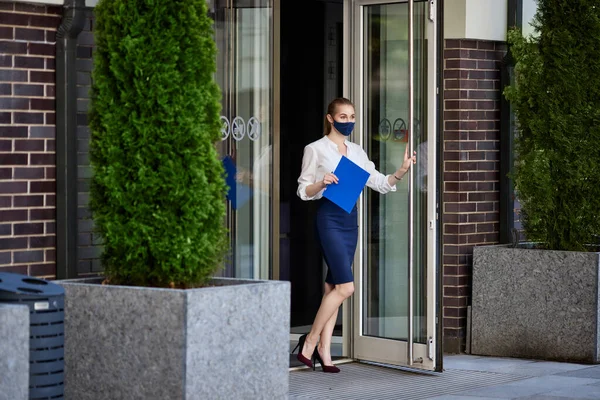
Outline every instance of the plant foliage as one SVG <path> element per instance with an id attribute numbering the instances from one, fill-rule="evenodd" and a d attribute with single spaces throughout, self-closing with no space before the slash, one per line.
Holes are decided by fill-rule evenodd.
<path id="1" fill-rule="evenodd" d="M 510 32 L 509 41 L 515 62 L 515 84 L 507 89 L 506 96 L 513 106 L 516 113 L 519 131 L 515 141 L 517 161 L 514 175 L 517 194 L 521 202 L 524 227 L 528 240 L 539 241 L 549 249 L 579 251 L 589 250 L 591 244 L 596 244 L 600 228 L 600 5 L 597 0 L 538 0 L 538 10 L 535 23 L 536 35 L 525 39 L 518 30 Z"/>
<path id="2" fill-rule="evenodd" d="M 203 285 L 221 264 L 228 245 L 224 226 L 225 208 L 224 197 L 226 189 L 223 169 L 214 145 L 220 138 L 220 91 L 213 78 L 216 67 L 216 46 L 205 0 L 101 0 L 96 7 L 96 49 L 94 63 L 90 125 L 92 134 L 90 151 L 93 170 L 90 204 L 95 224 L 104 244 L 103 263 L 110 283 L 165 287 L 169 286 L 186 287 Z"/>

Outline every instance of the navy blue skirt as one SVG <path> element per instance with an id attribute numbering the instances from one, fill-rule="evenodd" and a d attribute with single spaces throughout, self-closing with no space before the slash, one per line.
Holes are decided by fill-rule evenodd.
<path id="1" fill-rule="evenodd" d="M 326 198 L 322 198 L 316 215 L 316 223 L 317 237 L 323 253 L 328 269 L 327 275 L 325 281 L 330 284 L 339 284 L 353 282 L 352 266 L 356 249 L 358 236 L 357 211 L 356 205 L 350 214 Z"/>

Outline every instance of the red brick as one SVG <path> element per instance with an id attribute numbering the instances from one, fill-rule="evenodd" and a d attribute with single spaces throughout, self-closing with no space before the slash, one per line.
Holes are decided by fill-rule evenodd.
<path id="1" fill-rule="evenodd" d="M 28 269 L 26 265 L 19 265 L 21 266 L 14 265 L 11 265 L 7 266 L 0 266 L 0 272 L 5 272 L 21 274 L 26 275 L 28 274 Z M 4 264 L 1 261 L 0 264 Z"/>
<path id="2" fill-rule="evenodd" d="M 472 59 L 483 60 L 487 58 L 487 54 L 486 51 L 478 50 L 469 50 L 466 57 Z"/>
<path id="3" fill-rule="evenodd" d="M 3 250 L 23 249 L 27 248 L 27 243 L 28 241 L 26 237 L 22 237 L 24 238 L 0 238 L 0 249 Z M 2 211 L 0 211 L 1 215 Z"/>
<path id="4" fill-rule="evenodd" d="M 14 123 L 19 124 L 42 124 L 44 120 L 44 115 L 41 113 L 19 113 L 15 112 L 14 114 L 13 112 Z"/>
<path id="5" fill-rule="evenodd" d="M 31 209 L 30 212 L 30 218 L 32 221 L 47 220 L 54 220 L 56 215 L 56 211 L 53 207 L 48 209 Z"/>
<path id="6" fill-rule="evenodd" d="M 19 68 L 40 69 L 44 69 L 45 63 L 44 58 L 38 57 L 15 57 L 15 67 Z"/>
<path id="7" fill-rule="evenodd" d="M 4 41 L 0 41 L 0 53 L 9 54 L 22 54 L 27 52 L 27 44 L 22 42 L 6 41 L 2 40 Z"/>
<path id="8" fill-rule="evenodd" d="M 44 140 L 33 140 L 15 140 L 15 151 L 19 152 L 22 151 L 45 151 L 45 145 Z"/>
<path id="9" fill-rule="evenodd" d="M 46 263 L 44 264 L 36 264 L 30 265 L 29 270 L 29 276 L 39 277 L 56 276 L 56 263 Z"/>
<path id="10" fill-rule="evenodd" d="M 32 154 L 30 155 L 31 165 L 55 165 L 55 154 Z"/>
<path id="11" fill-rule="evenodd" d="M 13 254 L 13 262 L 17 264 L 19 263 L 44 262 L 44 252 L 41 250 L 35 250 L 33 251 L 15 251 Z"/>
<path id="12" fill-rule="evenodd" d="M 56 261 L 56 250 L 54 249 L 47 249 L 49 250 L 45 250 L 45 255 L 46 261 Z"/>
<path id="13" fill-rule="evenodd" d="M 29 110 L 29 100 L 24 98 L 1 97 L 0 98 L 0 109 L 7 110 Z"/>
<path id="14" fill-rule="evenodd" d="M 0 27 L 0 39 L 7 39 L 11 40 L 14 39 L 14 29 L 11 27 Z"/>
<path id="15" fill-rule="evenodd" d="M 45 170 L 45 178 L 48 179 L 54 180 L 56 177 L 56 167 L 46 167 Z M 55 141 L 50 141 L 53 142 Z"/>
<path id="16" fill-rule="evenodd" d="M 490 223 L 486 223 L 488 224 L 478 224 L 477 227 L 477 232 L 482 233 L 491 233 L 496 232 L 500 229 L 499 228 L 498 224 Z"/>
<path id="17" fill-rule="evenodd" d="M 448 307 L 444 307 L 444 317 L 465 318 L 467 317 L 467 309 L 466 307 L 460 308 Z"/>
<path id="18" fill-rule="evenodd" d="M 40 97 L 44 95 L 44 85 L 18 84 L 13 84 L 14 94 L 17 96 L 40 96 Z"/>
<path id="19" fill-rule="evenodd" d="M 9 181 L 7 182 L 1 182 L 0 185 L 0 193 L 2 194 L 17 193 L 27 193 L 27 182 L 15 181 Z"/>
<path id="20" fill-rule="evenodd" d="M 0 140 L 0 152 L 11 152 L 13 147 L 13 141 L 11 140 Z"/>
<path id="21" fill-rule="evenodd" d="M 12 153 L 14 154 L 3 154 L 0 158 L 0 165 L 27 165 L 28 163 L 28 158 L 27 154 L 16 154 Z"/>
<path id="22" fill-rule="evenodd" d="M 44 179 L 44 168 L 31 168 L 25 167 L 27 168 L 15 168 L 14 171 L 14 175 L 15 179 Z"/>
<path id="23" fill-rule="evenodd" d="M 55 104 L 55 100 L 53 99 L 31 99 L 31 109 L 34 110 L 55 110 L 56 105 Z"/>
<path id="24" fill-rule="evenodd" d="M 27 71 L 7 69 L 0 69 L 0 81 L 9 82 L 26 82 L 27 80 Z"/>
<path id="25" fill-rule="evenodd" d="M 30 20 L 31 26 L 43 27 L 50 28 L 54 28 L 56 29 L 60 24 L 60 17 L 56 16 L 44 16 L 32 15 Z"/>
<path id="26" fill-rule="evenodd" d="M 45 31 L 42 29 L 33 29 L 15 28 L 15 39 L 19 40 L 34 41 L 45 41 Z"/>
<path id="27" fill-rule="evenodd" d="M 56 243 L 55 236 L 33 236 L 29 238 L 30 240 L 30 248 L 42 248 L 55 247 Z"/>
<path id="28" fill-rule="evenodd" d="M 31 193 L 52 193 L 56 191 L 56 182 L 54 181 L 38 181 L 34 182 L 31 182 L 30 187 Z"/>
<path id="29" fill-rule="evenodd" d="M 54 44 L 38 43 L 29 43 L 29 54 L 32 55 L 42 55 L 51 56 L 55 55 L 56 51 L 55 46 Z"/>
<path id="30" fill-rule="evenodd" d="M 475 40 L 461 39 L 461 48 L 473 49 L 477 49 L 478 48 L 478 44 L 479 42 Z"/>
<path id="31" fill-rule="evenodd" d="M 44 227 L 43 223 L 26 223 L 24 224 L 14 224 L 14 236 L 24 235 L 39 234 L 44 234 Z"/>
<path id="32" fill-rule="evenodd" d="M 14 199 L 14 207 L 28 207 L 43 206 L 44 201 L 43 196 L 37 195 L 29 195 L 27 196 L 15 196 Z"/>
<path id="33" fill-rule="evenodd" d="M 46 85 L 46 97 L 55 97 L 56 94 L 55 87 L 54 85 Z"/>
<path id="34" fill-rule="evenodd" d="M 28 26 L 30 23 L 30 15 L 4 12 L 0 12 L 0 24 L 5 25 L 15 25 Z"/>
<path id="35" fill-rule="evenodd" d="M 468 214 L 468 222 L 473 222 L 471 223 L 480 222 L 485 222 L 485 214 L 479 213 L 475 213 L 473 214 Z"/>
<path id="36" fill-rule="evenodd" d="M 51 83 L 55 83 L 55 73 L 53 72 L 41 71 L 31 71 L 30 74 L 30 81 L 33 82 Z"/>

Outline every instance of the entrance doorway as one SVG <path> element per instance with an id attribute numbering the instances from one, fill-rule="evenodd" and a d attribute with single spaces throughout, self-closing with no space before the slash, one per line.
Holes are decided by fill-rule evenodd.
<path id="1" fill-rule="evenodd" d="M 439 300 L 439 244 L 437 156 L 438 42 L 437 2 L 432 0 L 354 0 L 334 1 L 306 0 L 300 8 L 292 2 L 281 2 L 280 137 L 280 278 L 292 282 L 291 339 L 307 332 L 320 304 L 326 267 L 314 238 L 315 203 L 302 201 L 295 195 L 304 146 L 322 137 L 324 112 L 329 100 L 344 95 L 353 100 L 356 106 L 357 124 L 350 140 L 361 145 L 381 172 L 392 173 L 401 162 L 405 149 L 417 151 L 419 161 L 404 180 L 397 185 L 397 192 L 382 196 L 367 189 L 359 201 L 359 241 L 354 263 L 355 295 L 343 307 L 336 329 L 338 347 L 331 350 L 338 356 L 428 370 L 441 370 Z"/>
<path id="2" fill-rule="evenodd" d="M 281 1 L 280 18 L 280 100 L 280 212 L 279 263 L 280 279 L 291 281 L 291 314 L 290 339 L 293 346 L 299 336 L 309 330 L 321 300 L 326 269 L 321 252 L 315 238 L 315 221 L 316 202 L 302 201 L 296 194 L 304 147 L 308 144 L 322 137 L 324 112 L 332 99 L 343 95 L 343 0 L 303 0 L 301 7 L 297 2 Z M 334 334 L 332 355 L 342 357 L 342 311 L 339 315 Z M 291 357 L 293 366 L 296 357 Z"/>

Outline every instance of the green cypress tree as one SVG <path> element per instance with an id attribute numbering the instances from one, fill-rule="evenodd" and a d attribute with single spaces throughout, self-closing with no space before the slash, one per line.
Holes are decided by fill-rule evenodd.
<path id="1" fill-rule="evenodd" d="M 538 0 L 538 11 L 535 22 L 536 36 L 525 39 L 518 31 L 512 31 L 508 36 L 515 62 L 516 84 L 506 90 L 507 97 L 514 107 L 518 122 L 516 145 L 515 187 L 521 203 L 525 233 L 528 239 L 541 242 L 549 249 L 580 251 L 590 250 L 590 244 L 596 244 L 600 228 L 600 3 L 596 0 Z"/>
<path id="2" fill-rule="evenodd" d="M 179 287 L 201 286 L 210 278 L 221 264 L 228 245 L 224 226 L 225 208 L 224 197 L 226 189 L 223 169 L 214 144 L 220 139 L 220 91 L 213 78 L 216 68 L 216 46 L 205 0 L 101 0 L 96 7 L 96 48 L 94 63 L 90 125 L 92 134 L 90 151 L 93 170 L 90 205 L 96 227 L 102 239 L 104 248 L 102 259 L 110 283 L 166 287 L 172 285 Z"/>

